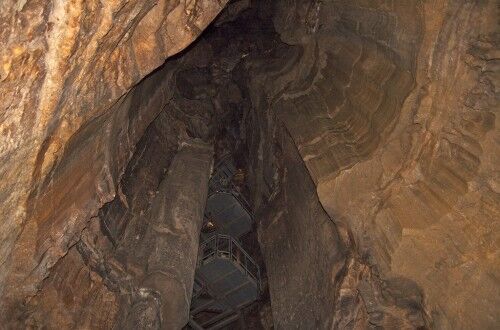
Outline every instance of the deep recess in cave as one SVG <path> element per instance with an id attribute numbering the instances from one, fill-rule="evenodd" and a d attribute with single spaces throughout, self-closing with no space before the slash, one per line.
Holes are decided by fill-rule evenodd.
<path id="1" fill-rule="evenodd" d="M 412 1 L 283 0 L 179 1 L 125 1 L 116 7 L 86 5 L 72 10 L 36 4 L 20 5 L 19 13 L 50 13 L 50 26 L 32 30 L 70 34 L 72 25 L 80 26 L 78 47 L 60 46 L 58 55 L 71 48 L 74 53 L 61 61 L 68 67 L 53 113 L 40 106 L 40 137 L 33 129 L 33 169 L 27 161 L 26 217 L 2 226 L 16 238 L 0 236 L 0 321 L 7 328 L 124 329 L 489 329 L 500 322 L 496 311 L 500 296 L 498 278 L 499 161 L 498 106 L 498 45 L 494 1 Z M 45 77 L 37 102 L 50 105 L 58 84 Z M 95 57 L 89 57 L 85 35 L 99 36 Z M 20 171 L 4 172 L 7 183 L 20 187 Z M 10 63 L 0 68 L 0 84 L 10 84 Z M 80 23 L 55 19 L 58 10 L 82 19 Z M 108 16 L 113 18 L 110 30 L 100 31 Z M 12 220 L 16 213 L 6 206 L 2 214 Z M 219 195 L 229 196 L 224 205 L 213 201 Z M 226 207 L 225 215 L 212 213 L 214 207 Z M 228 229 L 236 214 L 245 214 L 238 222 Z M 250 228 L 237 233 L 251 216 Z M 219 181 L 217 171 L 232 172 Z M 8 195 L 0 185 L 0 203 Z M 49 58 L 47 67 L 58 68 Z M 28 56 L 18 65 L 29 65 Z"/>

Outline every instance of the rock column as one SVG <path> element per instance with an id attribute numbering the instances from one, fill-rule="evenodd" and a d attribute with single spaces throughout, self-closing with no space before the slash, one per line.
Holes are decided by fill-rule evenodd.
<path id="1" fill-rule="evenodd" d="M 192 293 L 203 214 L 208 191 L 208 182 L 213 164 L 213 147 L 196 139 L 181 143 L 180 149 L 171 164 L 166 177 L 160 185 L 157 195 L 154 199 L 147 219 L 149 223 L 145 244 L 150 248 L 145 279 L 142 285 L 142 293 L 156 301 L 159 313 L 155 324 L 161 323 L 161 329 L 180 329 L 188 322 L 190 302 Z M 138 306 L 138 316 L 144 308 Z"/>

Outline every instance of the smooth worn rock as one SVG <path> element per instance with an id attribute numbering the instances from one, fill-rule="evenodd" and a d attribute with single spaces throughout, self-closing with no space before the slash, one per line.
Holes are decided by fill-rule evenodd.
<path id="1" fill-rule="evenodd" d="M 277 329 L 297 328 L 302 329 L 325 329 L 331 327 L 334 315 L 332 312 L 334 308 L 336 279 L 341 272 L 345 259 L 345 248 L 337 233 L 335 226 L 323 209 L 317 198 L 314 185 L 290 137 L 285 134 L 281 142 L 283 153 L 280 191 L 276 194 L 260 217 L 259 240 L 266 265 L 274 324 Z"/>

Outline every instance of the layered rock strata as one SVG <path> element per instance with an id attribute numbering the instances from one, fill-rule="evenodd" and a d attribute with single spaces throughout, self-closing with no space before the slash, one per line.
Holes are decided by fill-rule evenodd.
<path id="1" fill-rule="evenodd" d="M 275 8 L 274 24 L 282 40 L 293 46 L 252 62 L 249 87 L 258 120 L 252 119 L 250 125 L 259 126 L 261 132 L 252 134 L 253 150 L 260 155 L 255 164 L 256 199 L 267 199 L 279 188 L 277 155 L 282 152 L 271 143 L 280 125 L 284 125 L 292 138 L 317 188 L 319 200 L 332 221 L 350 237 L 348 250 L 371 271 L 356 271 L 379 278 L 381 286 L 407 295 L 410 305 L 423 305 L 426 326 L 441 328 L 493 328 L 498 322 L 499 283 L 492 274 L 499 274 L 498 251 L 499 200 L 498 181 L 498 56 L 499 42 L 495 20 L 496 6 L 494 1 L 440 1 L 429 4 L 419 2 L 331 1 L 279 1 Z M 294 289 L 281 290 L 277 301 L 292 301 Z M 370 313 L 390 316 L 390 310 L 369 309 L 370 299 L 363 302 Z M 410 317 L 416 325 L 421 322 L 418 313 Z M 291 246 L 282 255 L 293 254 Z M 272 237 L 273 231 L 269 230 L 263 237 Z M 354 280 L 351 289 L 358 290 Z"/>
<path id="2" fill-rule="evenodd" d="M 499 211 L 498 56 L 497 7 L 495 1 L 348 1 L 284 0 L 261 2 L 239 1 L 218 20 L 214 38 L 208 38 L 138 83 L 145 75 L 192 41 L 216 14 L 225 1 L 160 1 L 99 3 L 48 1 L 7 2 L 0 11 L 0 54 L 1 132 L 0 198 L 2 217 L 0 232 L 0 315 L 15 325 L 107 328 L 130 325 L 128 315 L 148 315 L 141 326 L 160 327 L 161 285 L 144 286 L 151 248 L 140 241 L 154 229 L 145 220 L 153 201 L 159 211 L 158 190 L 177 151 L 178 141 L 189 135 L 209 140 L 227 125 L 226 135 L 245 137 L 245 144 L 251 200 L 260 222 L 259 235 L 269 272 L 272 313 L 276 325 L 346 328 L 494 328 L 499 322 L 495 307 L 500 304 L 498 255 Z M 319 271 L 313 274 L 289 262 L 294 257 L 309 265 L 313 259 Z M 296 293 L 303 292 L 314 311 L 302 321 L 297 312 L 308 308 Z M 233 128 L 231 113 L 242 113 L 242 131 Z M 98 315 L 101 309 L 109 310 L 110 321 Z M 216 151 L 232 149 L 216 145 Z"/>
<path id="3" fill-rule="evenodd" d="M 118 1 L 102 3 L 95 1 L 6 1 L 0 10 L 0 43 L 2 47 L 0 58 L 0 91 L 2 95 L 0 123 L 0 177 L 1 222 L 0 227 L 0 268 L 1 318 L 14 317 L 14 310 L 20 310 L 25 298 L 34 294 L 55 263 L 79 238 L 80 232 L 103 204 L 113 199 L 117 191 L 119 179 L 138 141 L 145 129 L 167 101 L 170 90 L 165 71 L 154 73 L 147 81 L 135 86 L 145 76 L 164 62 L 166 58 L 179 52 L 192 42 L 219 12 L 227 1 L 196 1 L 161 0 L 157 1 Z"/>

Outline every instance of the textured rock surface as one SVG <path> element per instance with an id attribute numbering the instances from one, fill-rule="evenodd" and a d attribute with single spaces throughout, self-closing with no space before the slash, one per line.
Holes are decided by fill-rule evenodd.
<path id="1" fill-rule="evenodd" d="M 274 324 L 277 329 L 325 329 L 330 327 L 333 321 L 333 313 L 337 278 L 342 270 L 345 257 L 343 243 L 339 238 L 335 226 L 323 209 L 317 198 L 315 187 L 293 143 L 288 136 L 284 136 L 281 143 L 283 150 L 281 188 L 260 216 L 259 239 L 267 268 Z"/>
<path id="2" fill-rule="evenodd" d="M 350 1 L 321 2 L 309 1 L 281 1 L 276 4 L 274 22 L 281 39 L 294 47 L 255 63 L 250 88 L 257 113 L 264 113 L 257 122 L 261 132 L 254 135 L 256 150 L 263 158 L 255 162 L 260 192 L 268 196 L 280 186 L 275 174 L 277 150 L 271 143 L 276 132 L 275 127 L 283 124 L 291 135 L 317 187 L 319 200 L 333 221 L 352 238 L 350 245 L 354 258 L 352 269 L 368 267 L 374 270 L 382 288 L 407 294 L 413 302 L 422 301 L 428 326 L 440 328 L 493 328 L 499 322 L 495 307 L 499 305 L 498 258 L 499 209 L 498 60 L 499 43 L 495 20 L 497 9 L 494 1 L 440 1 L 436 2 Z M 365 303 L 373 325 L 394 326 L 390 310 L 380 308 L 370 309 L 366 299 Z M 344 293 L 350 287 L 360 291 L 358 279 L 350 284 L 347 275 Z M 293 296 L 294 289 L 281 290 L 282 300 Z M 271 238 L 273 231 L 264 234 Z"/>
<path id="3" fill-rule="evenodd" d="M 500 140 L 498 125 L 499 38 L 497 28 L 498 8 L 494 0 L 474 1 L 310 0 L 234 1 L 205 39 L 136 84 L 167 57 L 188 46 L 227 1 L 116 1 L 103 3 L 91 1 L 8 1 L 0 10 L 0 107 L 0 213 L 0 314 L 18 326 L 110 328 L 127 326 L 132 305 L 144 316 L 142 326 L 157 327 L 161 297 L 141 286 L 148 269 L 149 246 L 142 243 L 150 229 L 144 220 L 182 140 L 188 136 L 211 140 L 218 134 L 227 134 L 214 149 L 216 154 L 240 148 L 247 158 L 251 201 L 261 220 L 259 235 L 269 275 L 272 314 L 277 327 L 400 328 L 488 329 L 497 326 L 499 298 Z M 263 306 L 261 324 L 270 324 L 268 304 Z M 101 309 L 109 310 L 110 321 L 98 315 Z M 300 265 L 290 263 L 291 258 L 302 260 Z M 315 305 L 308 317 L 300 316 Z"/>
<path id="4" fill-rule="evenodd" d="M 91 272 L 82 261 L 80 254 L 73 247 L 68 253 L 63 264 L 54 266 L 53 274 L 44 285 L 44 292 L 30 302 L 30 308 L 33 312 L 26 323 L 29 327 L 37 329 L 47 325 L 57 325 L 64 329 L 77 328 L 100 329 L 113 327 L 117 313 L 117 298 L 96 275 Z"/>
<path id="5" fill-rule="evenodd" d="M 104 277 L 97 271 L 99 267 L 92 269 L 87 266 L 76 246 L 69 250 L 67 254 L 56 263 L 51 271 L 51 275 L 42 284 L 40 289 L 23 310 L 24 314 L 20 315 L 18 323 L 9 327 L 14 328 L 31 328 L 35 329 L 50 328 L 72 329 L 76 328 L 93 329 L 110 329 L 115 325 L 118 314 L 119 300 L 118 291 L 103 279 Z M 97 237 L 96 233 L 86 231 L 83 236 L 88 240 L 93 241 Z M 94 219 L 90 227 L 95 226 L 99 227 L 98 220 Z M 100 260 L 92 260 L 97 264 Z"/>
<path id="6" fill-rule="evenodd" d="M 200 231 L 202 226 L 204 209 L 208 191 L 208 181 L 213 167 L 213 146 L 196 140 L 187 140 L 180 143 L 179 151 L 173 159 L 166 177 L 162 182 L 146 217 L 148 224 L 148 231 L 145 236 L 143 243 L 148 252 L 146 275 L 140 287 L 160 294 L 161 325 L 162 329 L 179 329 L 188 323 L 190 305 L 197 259 Z M 142 312 L 136 313 L 137 304 L 134 304 L 132 312 L 133 321 L 127 324 L 126 328 L 146 328 L 142 325 L 144 317 Z"/>
<path id="7" fill-rule="evenodd" d="M 189 1 L 105 1 L 72 1 L 8 1 L 3 3 L 0 12 L 0 43 L 2 47 L 0 55 L 0 92 L 2 96 L 0 107 L 0 174 L 2 178 L 0 185 L 1 220 L 0 227 L 0 284 L 2 317 L 14 314 L 5 310 L 19 304 L 28 295 L 32 295 L 48 271 L 78 238 L 90 217 L 95 216 L 100 206 L 114 197 L 119 178 L 137 142 L 147 126 L 161 109 L 168 98 L 168 79 L 157 79 L 166 72 L 158 72 L 146 82 L 133 88 L 140 79 L 192 42 L 218 13 L 226 2 L 201 0 Z"/>
<path id="8" fill-rule="evenodd" d="M 186 306 L 180 311 L 164 311 L 172 304 L 185 304 L 191 290 L 198 236 L 207 185 L 199 182 L 194 174 L 199 173 L 200 179 L 208 180 L 212 160 L 210 151 L 184 142 L 178 151 L 179 128 L 175 130 L 174 120 L 163 111 L 148 128 L 130 162 L 121 183 L 122 196 L 102 208 L 99 217 L 92 220 L 82 234 L 81 239 L 56 265 L 35 296 L 23 310 L 22 319 L 27 318 L 26 324 L 38 327 L 89 328 L 179 328 L 187 322 Z M 184 283 L 165 291 L 165 286 L 175 278 Z M 166 277 L 159 284 L 149 283 L 156 273 Z M 110 309 L 107 318 L 101 315 L 102 308 Z M 172 182 L 183 183 L 180 188 L 172 189 Z M 71 286 L 78 279 L 79 286 Z M 179 199 L 185 201 L 182 208 Z M 195 208 L 195 200 L 200 201 Z M 198 219 L 190 219 L 190 214 Z M 191 245 L 191 254 L 187 253 Z"/>
<path id="9" fill-rule="evenodd" d="M 377 273 L 358 256 L 354 244 L 345 227 L 341 227 L 332 221 L 319 202 L 315 186 L 294 144 L 288 134 L 282 128 L 275 137 L 279 146 L 278 161 L 280 189 L 276 190 L 265 208 L 260 214 L 259 239 L 266 264 L 274 325 L 280 329 L 298 328 L 303 329 L 343 329 L 347 328 L 360 329 L 379 327 L 386 329 L 413 329 L 426 326 L 422 305 L 422 294 L 417 285 L 409 280 L 401 278 L 395 278 L 388 281 L 382 281 Z"/>

